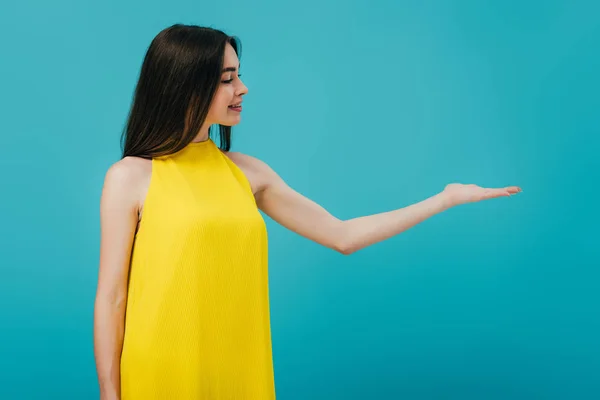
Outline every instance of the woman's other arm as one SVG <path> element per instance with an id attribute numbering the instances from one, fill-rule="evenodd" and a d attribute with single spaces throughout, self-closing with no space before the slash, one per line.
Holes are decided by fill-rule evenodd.
<path id="1" fill-rule="evenodd" d="M 120 361 L 124 331 L 124 319 L 127 297 L 127 285 L 131 250 L 138 217 L 138 197 L 136 191 L 140 168 L 136 165 L 137 161 L 129 157 L 112 164 L 106 174 L 100 204 L 101 237 L 98 282 L 94 308 L 94 350 L 101 400 L 112 400 L 120 398 Z"/>

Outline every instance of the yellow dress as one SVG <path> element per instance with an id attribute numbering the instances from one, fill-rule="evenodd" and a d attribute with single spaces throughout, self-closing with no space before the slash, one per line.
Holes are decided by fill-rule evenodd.
<path id="1" fill-rule="evenodd" d="M 265 222 L 257 208 L 249 183 L 242 171 L 210 139 L 204 142 L 191 143 L 178 153 L 152 159 L 152 174 L 138 231 L 135 238 L 132 252 L 121 366 L 121 400 L 184 400 L 275 399 L 275 391 L 271 341 L 268 283 L 267 235 Z"/>

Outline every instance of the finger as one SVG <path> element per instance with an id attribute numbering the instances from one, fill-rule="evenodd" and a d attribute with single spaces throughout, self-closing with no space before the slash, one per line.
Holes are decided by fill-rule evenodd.
<path id="1" fill-rule="evenodd" d="M 509 193 L 513 194 L 521 192 L 523 190 L 520 187 L 516 186 L 511 186 L 503 188 L 509 192 Z"/>
<path id="2" fill-rule="evenodd" d="M 489 199 L 501 197 L 510 197 L 511 194 L 506 190 L 504 189 L 486 189 L 483 195 L 483 199 Z"/>
<path id="3" fill-rule="evenodd" d="M 490 191 L 491 193 L 505 195 L 513 195 L 518 193 L 522 191 L 520 187 L 516 186 L 508 186 L 510 187 L 498 188 L 487 188 L 485 192 Z M 493 196 L 496 197 L 498 196 Z"/>

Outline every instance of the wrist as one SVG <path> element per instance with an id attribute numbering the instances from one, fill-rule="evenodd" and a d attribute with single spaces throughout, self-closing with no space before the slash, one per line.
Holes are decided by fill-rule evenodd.
<path id="1" fill-rule="evenodd" d="M 444 211 L 455 206 L 454 200 L 452 198 L 447 192 L 443 191 L 434 196 L 434 198 L 436 198 L 440 208 L 440 212 Z"/>

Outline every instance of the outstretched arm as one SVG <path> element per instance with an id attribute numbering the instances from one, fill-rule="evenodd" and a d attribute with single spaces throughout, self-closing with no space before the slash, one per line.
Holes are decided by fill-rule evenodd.
<path id="1" fill-rule="evenodd" d="M 441 192 L 417 203 L 396 210 L 348 220 L 344 222 L 345 229 L 344 244 L 344 254 L 348 254 L 360 249 L 398 234 L 447 209 L 465 203 L 512 195 L 521 191 L 520 187 L 511 187 L 492 189 L 482 188 L 476 185 L 450 184 Z"/>
<path id="2" fill-rule="evenodd" d="M 302 195 L 290 187 L 265 163 L 249 156 L 244 156 L 251 166 L 257 185 L 256 197 L 259 208 L 281 225 L 309 239 L 347 255 L 366 247 L 394 236 L 445 210 L 456 205 L 510 195 L 520 192 L 520 188 L 515 186 L 495 189 L 482 188 L 476 185 L 450 184 L 441 192 L 420 202 L 391 211 L 345 220 L 339 220 L 318 204 Z"/>

